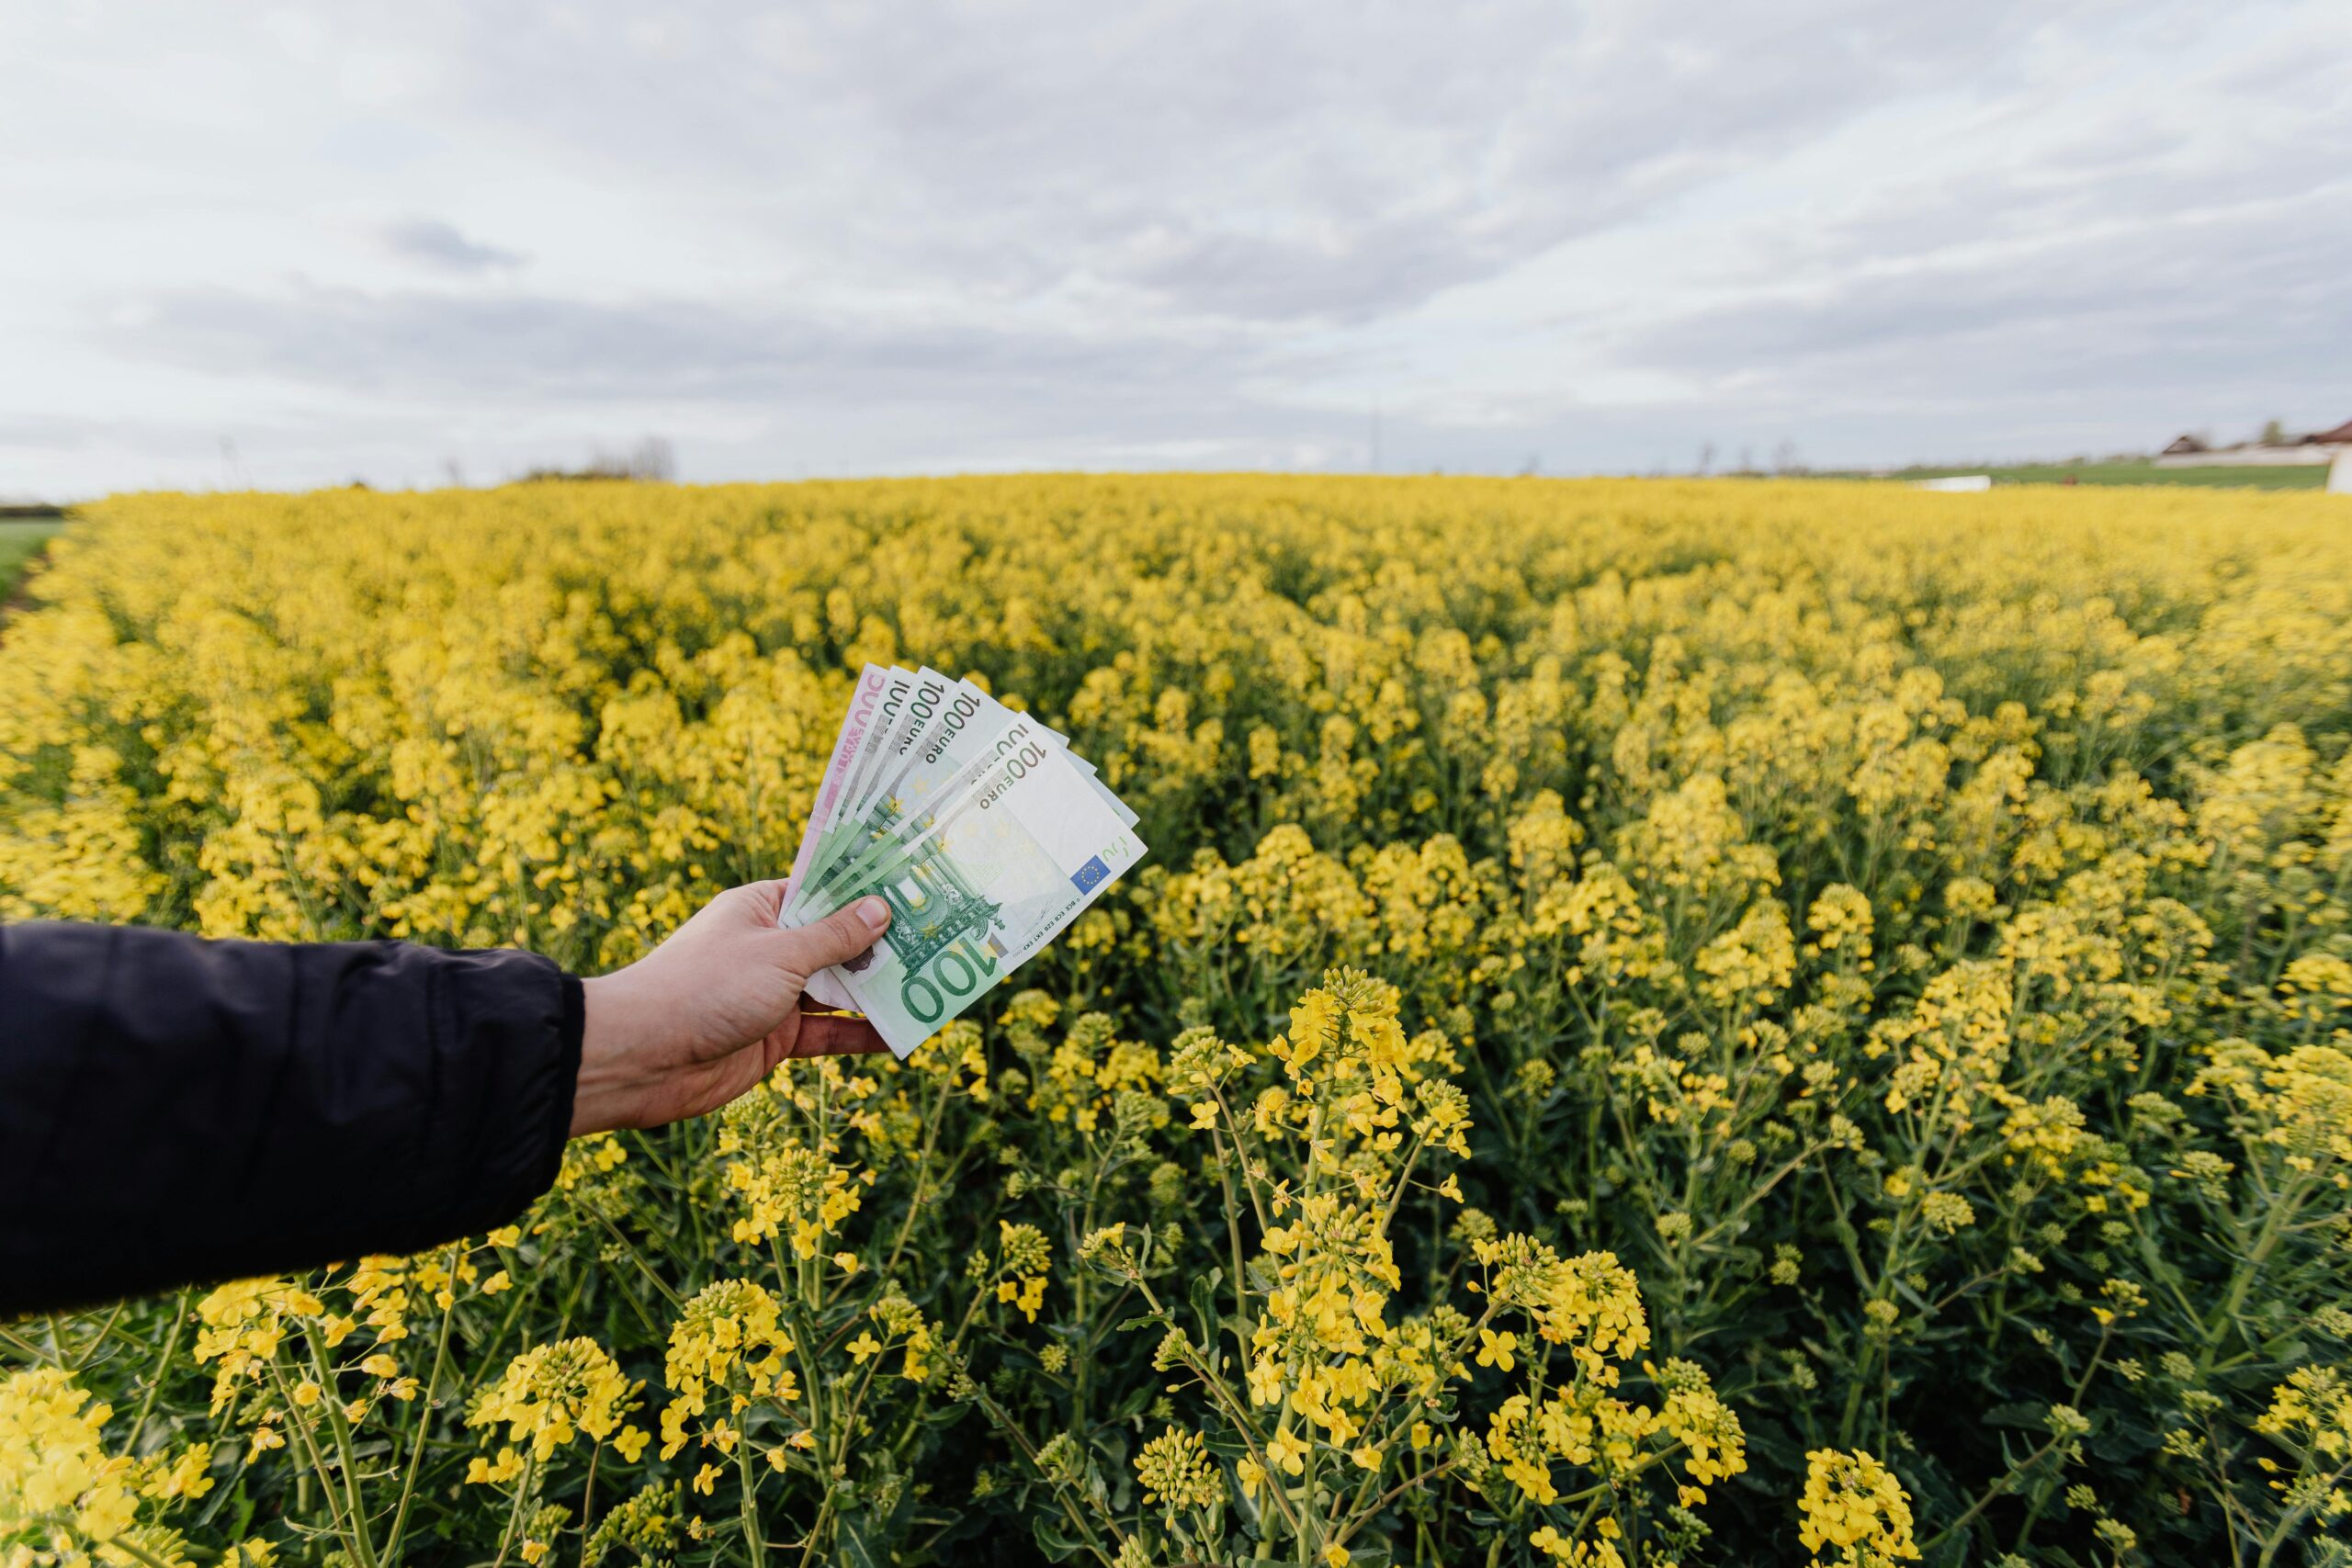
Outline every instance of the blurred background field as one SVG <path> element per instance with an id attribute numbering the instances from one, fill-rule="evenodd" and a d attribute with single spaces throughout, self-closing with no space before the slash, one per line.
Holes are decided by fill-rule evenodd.
<path id="1" fill-rule="evenodd" d="M 2186 486 L 2290 491 L 2319 491 L 2327 485 L 2329 469 L 2325 465 L 2257 465 L 2187 468 L 2161 467 L 2152 460 L 2074 464 L 2053 462 L 2015 465 L 1918 467 L 1871 473 L 1867 477 L 1897 480 L 1913 480 L 1975 474 L 1988 475 L 1996 485 L 2049 484 Z M 1865 477 L 1859 474 L 1824 477 Z"/>
<path id="2" fill-rule="evenodd" d="M 0 518 L 0 604 L 6 604 L 14 593 L 21 577 L 62 525 L 59 520 L 17 520 Z"/>

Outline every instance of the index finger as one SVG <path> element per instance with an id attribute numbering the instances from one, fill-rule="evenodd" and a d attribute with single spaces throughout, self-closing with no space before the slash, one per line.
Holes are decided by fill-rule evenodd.
<path id="1" fill-rule="evenodd" d="M 826 1055 L 875 1054 L 887 1051 L 887 1045 L 872 1024 L 862 1016 L 822 1012 L 804 1016 L 789 1056 L 797 1059 Z"/>
<path id="2" fill-rule="evenodd" d="M 755 907 L 770 923 L 775 921 L 787 903 L 791 886 L 789 879 L 773 879 L 744 884 L 744 888 L 752 897 Z"/>

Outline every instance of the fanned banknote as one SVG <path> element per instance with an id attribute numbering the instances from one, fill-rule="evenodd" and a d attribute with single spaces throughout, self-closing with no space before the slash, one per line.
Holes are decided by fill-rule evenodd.
<path id="1" fill-rule="evenodd" d="M 1145 852 L 1135 816 L 1057 732 L 967 682 L 931 670 L 867 667 L 861 671 L 797 855 L 783 924 L 810 924 L 866 896 L 883 897 L 892 910 L 891 929 L 871 953 L 811 977 L 809 996 L 827 1006 L 866 1013 L 894 1053 L 902 1058 L 1060 933 Z"/>

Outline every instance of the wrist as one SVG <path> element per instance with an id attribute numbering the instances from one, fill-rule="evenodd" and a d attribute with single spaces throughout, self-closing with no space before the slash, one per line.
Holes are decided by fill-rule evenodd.
<path id="1" fill-rule="evenodd" d="M 648 1037 L 633 987 L 625 970 L 611 975 L 584 979 L 582 1045 L 569 1137 L 638 1125 L 634 1112 L 643 1082 L 637 1059 L 640 1042 Z"/>

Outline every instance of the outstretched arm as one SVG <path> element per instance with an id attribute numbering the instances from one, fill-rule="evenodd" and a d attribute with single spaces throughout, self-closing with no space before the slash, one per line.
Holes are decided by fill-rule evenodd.
<path id="1" fill-rule="evenodd" d="M 0 1317 L 186 1283 L 295 1269 L 370 1253 L 408 1253 L 509 1222 L 552 1182 L 567 1136 L 700 1114 L 741 1094 L 784 1057 L 881 1047 L 864 1021 L 802 1012 L 806 976 L 865 949 L 880 932 L 852 909 L 799 931 L 775 927 L 780 883 L 728 891 L 639 964 L 583 984 L 544 959 L 518 952 L 453 953 L 393 942 L 313 944 L 215 942 L 153 930 L 55 924 L 0 928 Z"/>

